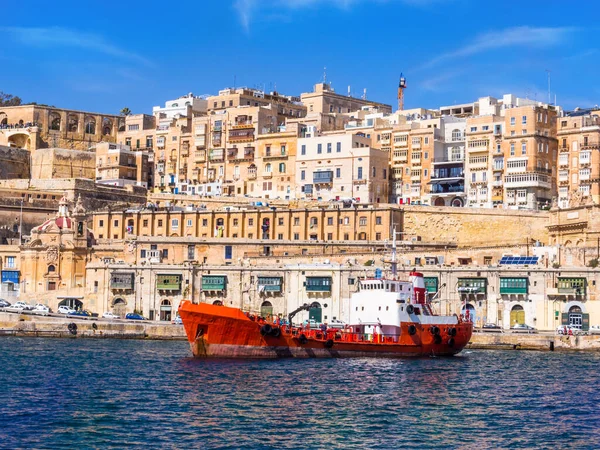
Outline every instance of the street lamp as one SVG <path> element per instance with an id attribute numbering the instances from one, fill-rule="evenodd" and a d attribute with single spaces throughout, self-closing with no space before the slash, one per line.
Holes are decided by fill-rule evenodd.
<path id="1" fill-rule="evenodd" d="M 21 198 L 20 201 L 20 216 L 19 235 L 19 245 L 22 245 L 22 228 L 23 210 L 23 198 Z"/>

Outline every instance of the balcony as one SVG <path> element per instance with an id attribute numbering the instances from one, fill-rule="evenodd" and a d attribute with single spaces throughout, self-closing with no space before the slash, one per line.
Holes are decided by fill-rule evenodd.
<path id="1" fill-rule="evenodd" d="M 393 156 L 393 160 L 394 162 L 403 163 L 407 163 L 408 161 L 408 155 L 407 151 L 394 151 Z"/>
<path id="2" fill-rule="evenodd" d="M 561 153 L 565 153 L 569 152 L 570 148 L 569 145 L 559 146 L 559 152 Z"/>
<path id="3" fill-rule="evenodd" d="M 328 184 L 333 182 L 333 171 L 327 170 L 328 171 L 323 171 L 313 172 L 313 183 L 316 184 Z"/>
<path id="4" fill-rule="evenodd" d="M 488 164 L 488 158 L 486 157 L 471 157 L 473 158 L 469 158 L 468 164 L 471 169 L 483 168 L 487 168 Z"/>
<path id="5" fill-rule="evenodd" d="M 442 181 L 431 185 L 430 194 L 441 195 L 455 195 L 458 193 L 464 193 L 464 184 L 455 184 L 451 181 Z"/>
<path id="6" fill-rule="evenodd" d="M 209 158 L 210 162 L 223 162 L 224 160 L 224 153 L 223 149 L 217 149 L 219 150 L 214 150 L 210 151 Z"/>
<path id="7" fill-rule="evenodd" d="M 421 143 L 420 141 L 418 142 L 412 142 L 411 147 L 413 149 L 420 149 L 421 147 Z"/>
<path id="8" fill-rule="evenodd" d="M 449 158 L 447 157 L 434 158 L 432 161 L 434 164 L 445 164 L 460 163 L 464 162 L 464 156 L 460 155 L 462 156 L 457 156 Z"/>
<path id="9" fill-rule="evenodd" d="M 239 121 L 234 121 L 236 122 L 232 125 L 232 129 L 239 129 L 250 128 L 254 128 L 254 125 L 252 121 L 248 120 L 241 120 Z"/>
<path id="10" fill-rule="evenodd" d="M 515 174 L 510 174 L 505 176 L 505 185 L 507 188 L 526 187 L 537 187 L 547 189 L 551 189 L 551 183 L 550 178 L 546 175 L 535 173 L 529 173 Z"/>
<path id="11" fill-rule="evenodd" d="M 579 173 L 579 180 L 582 181 L 587 181 L 591 179 L 590 173 Z"/>
<path id="12" fill-rule="evenodd" d="M 250 179 L 253 180 L 257 178 L 257 174 L 256 170 L 248 170 L 247 176 L 249 180 Z"/>
<path id="13" fill-rule="evenodd" d="M 567 160 L 563 160 L 559 159 L 558 165 L 562 168 L 568 168 L 569 166 L 569 161 Z"/>
<path id="14" fill-rule="evenodd" d="M 181 275 L 177 275 L 163 274 L 165 275 L 158 274 L 156 277 L 156 286 L 157 290 L 162 291 L 180 291 L 181 287 Z"/>
<path id="15" fill-rule="evenodd" d="M 273 177 L 273 172 L 263 172 L 262 177 L 266 179 L 269 179 Z"/>
<path id="16" fill-rule="evenodd" d="M 491 186 L 494 187 L 499 187 L 503 186 L 504 183 L 503 180 L 495 180 L 491 182 Z"/>
<path id="17" fill-rule="evenodd" d="M 461 171 L 434 171 L 431 177 L 432 180 L 443 179 L 453 179 L 453 178 L 457 179 L 464 178 L 464 173 L 461 169 Z"/>
<path id="18" fill-rule="evenodd" d="M 254 129 L 252 128 L 245 130 L 246 129 L 234 130 L 229 131 L 229 142 L 250 142 L 254 141 Z"/>
<path id="19" fill-rule="evenodd" d="M 397 147 L 407 147 L 408 145 L 408 140 L 401 140 L 399 141 L 394 141 L 394 146 Z"/>
<path id="20" fill-rule="evenodd" d="M 598 141 L 589 141 L 586 143 L 585 141 L 581 146 L 581 150 L 592 149 L 599 149 L 600 147 L 600 142 Z"/>
<path id="21" fill-rule="evenodd" d="M 353 182 L 354 185 L 365 185 L 367 184 L 367 180 L 365 179 L 354 179 Z"/>
<path id="22" fill-rule="evenodd" d="M 482 152 L 488 152 L 489 150 L 489 141 L 487 140 L 473 140 L 468 142 L 467 148 L 469 153 Z"/>
<path id="23" fill-rule="evenodd" d="M 238 153 L 238 149 L 236 148 L 230 148 L 228 149 L 227 150 L 227 157 L 229 160 L 234 159 L 237 157 Z"/>
<path id="24" fill-rule="evenodd" d="M 196 151 L 195 154 L 195 161 L 198 162 L 205 162 L 206 160 L 206 152 L 204 151 Z"/>
<path id="25" fill-rule="evenodd" d="M 169 125 L 160 125 L 156 127 L 156 133 L 159 134 L 163 134 L 168 133 L 170 128 Z"/>

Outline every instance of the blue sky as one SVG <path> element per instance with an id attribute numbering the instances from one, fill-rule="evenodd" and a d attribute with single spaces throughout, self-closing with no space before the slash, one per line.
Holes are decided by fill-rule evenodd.
<path id="1" fill-rule="evenodd" d="M 551 92 L 565 108 L 600 105 L 600 45 L 598 21 L 600 1 L 585 1 L 574 4 L 556 1 L 402 0 L 206 0 L 194 2 L 160 2 L 104 0 L 100 3 L 65 0 L 57 2 L 28 2 L 26 14 L 10 14 L 15 2 L 5 4 L 3 14 L 12 19 L 0 27 L 0 90 L 21 96 L 25 100 L 68 108 L 114 113 L 126 105 L 136 113 L 151 112 L 152 106 L 187 93 L 210 94 L 233 85 L 259 87 L 292 95 L 311 90 L 313 84 L 322 80 L 325 66 L 328 80 L 337 91 L 361 96 L 365 87 L 368 98 L 396 105 L 396 90 L 400 71 L 408 78 L 405 107 L 433 107 L 471 101 L 483 95 L 499 96 L 509 92 L 542 100 L 548 99 L 547 69 L 551 71 Z"/>

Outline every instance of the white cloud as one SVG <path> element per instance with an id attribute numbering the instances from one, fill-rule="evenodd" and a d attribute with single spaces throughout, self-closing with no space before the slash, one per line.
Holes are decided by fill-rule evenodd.
<path id="1" fill-rule="evenodd" d="M 102 36 L 68 29 L 59 27 L 37 28 L 19 27 L 0 27 L 0 34 L 6 34 L 14 41 L 26 45 L 40 47 L 44 48 L 49 47 L 62 47 L 81 48 L 126 60 L 143 64 L 147 66 L 152 66 L 151 62 L 142 56 L 125 50 L 110 43 Z"/>
<path id="2" fill-rule="evenodd" d="M 452 51 L 447 52 L 435 57 L 425 64 L 418 68 L 423 69 L 430 68 L 446 61 L 474 55 L 490 50 L 508 47 L 520 46 L 541 48 L 554 46 L 559 44 L 570 34 L 577 30 L 576 28 L 568 27 L 540 27 L 520 26 L 483 34 L 474 38 L 472 43 L 464 46 Z"/>
<path id="3" fill-rule="evenodd" d="M 245 30 L 249 32 L 250 24 L 255 15 L 259 11 L 274 11 L 278 13 L 308 7 L 314 7 L 322 5 L 330 6 L 332 5 L 340 9 L 349 9 L 352 5 L 365 2 L 378 3 L 385 3 L 398 2 L 413 6 L 424 6 L 429 4 L 448 0 L 235 0 L 233 6 L 236 11 Z"/>

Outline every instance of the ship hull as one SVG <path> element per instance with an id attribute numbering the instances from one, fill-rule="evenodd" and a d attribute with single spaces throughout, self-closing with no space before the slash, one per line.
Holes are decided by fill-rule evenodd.
<path id="1" fill-rule="evenodd" d="M 472 331 L 472 323 L 463 322 L 452 325 L 444 324 L 439 326 L 437 335 L 432 333 L 432 324 L 402 323 L 400 336 L 386 336 L 350 334 L 339 330 L 331 330 L 326 333 L 316 330 L 281 327 L 279 336 L 264 334 L 266 322 L 253 321 L 238 309 L 206 304 L 192 304 L 186 301 L 179 309 L 193 355 L 198 358 L 234 358 L 257 359 L 298 358 L 344 358 L 359 357 L 400 358 L 430 356 L 450 356 L 459 353 L 469 341 Z M 267 324 L 274 329 L 277 325 Z"/>

